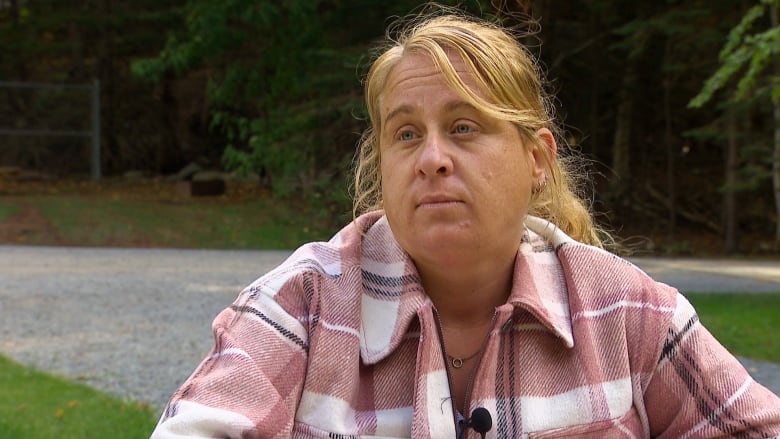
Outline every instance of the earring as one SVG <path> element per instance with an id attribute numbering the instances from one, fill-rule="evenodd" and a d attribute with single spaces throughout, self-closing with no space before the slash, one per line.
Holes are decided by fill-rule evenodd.
<path id="1" fill-rule="evenodd" d="M 541 178 L 543 179 L 538 180 L 532 190 L 532 194 L 538 194 L 543 191 L 546 186 L 547 182 L 546 178 Z"/>

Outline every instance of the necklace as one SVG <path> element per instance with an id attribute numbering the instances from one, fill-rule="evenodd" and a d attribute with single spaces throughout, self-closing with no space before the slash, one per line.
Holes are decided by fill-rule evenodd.
<path id="1" fill-rule="evenodd" d="M 466 361 L 468 361 L 476 356 L 480 351 L 478 351 L 467 357 L 462 358 L 454 357 L 448 354 L 447 353 L 447 357 L 452 367 L 456 369 L 460 369 Z"/>

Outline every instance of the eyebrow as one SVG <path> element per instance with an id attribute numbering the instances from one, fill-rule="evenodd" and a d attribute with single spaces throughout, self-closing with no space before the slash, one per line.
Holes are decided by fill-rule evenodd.
<path id="1" fill-rule="evenodd" d="M 445 105 L 445 110 L 448 112 L 452 112 L 463 109 L 468 110 L 480 112 L 475 106 L 468 102 L 459 100 L 455 101 L 449 103 Z"/>
<path id="2" fill-rule="evenodd" d="M 474 111 L 480 111 L 473 105 L 465 101 L 458 100 L 450 102 L 445 105 L 445 112 L 453 112 L 462 109 Z M 391 111 L 383 121 L 383 126 L 386 126 L 390 120 L 397 116 L 401 114 L 411 114 L 413 110 L 412 106 L 408 105 L 401 105 L 401 106 Z"/>
<path id="3" fill-rule="evenodd" d="M 409 114 L 413 111 L 411 105 L 403 105 L 393 110 L 387 115 L 382 124 L 383 127 L 387 125 L 390 120 L 397 116 L 401 114 Z"/>

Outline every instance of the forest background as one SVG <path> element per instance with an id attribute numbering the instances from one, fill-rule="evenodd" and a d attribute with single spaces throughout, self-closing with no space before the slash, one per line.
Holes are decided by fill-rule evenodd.
<path id="1" fill-rule="evenodd" d="M 370 52 L 394 18 L 419 9 L 423 2 L 370 0 L 87 0 L 76 2 L 49 0 L 0 0 L 0 166 L 37 170 L 57 179 L 89 178 L 89 149 L 85 138 L 7 135 L 9 130 L 57 129 L 74 131 L 90 129 L 89 94 L 69 88 L 19 88 L 18 84 L 100 84 L 100 165 L 105 179 L 140 174 L 150 178 L 174 175 L 191 164 L 256 181 L 274 201 L 296 200 L 325 211 L 334 231 L 352 216 L 347 185 L 356 144 L 366 124 L 360 81 L 370 60 Z M 521 26 L 526 16 L 536 20 L 535 34 L 520 37 L 543 64 L 571 150 L 590 159 L 592 176 L 584 187 L 600 220 L 628 248 L 647 253 L 777 255 L 780 244 L 780 35 L 777 0 L 673 0 L 641 2 L 630 0 L 457 1 L 460 8 L 511 26 Z"/>

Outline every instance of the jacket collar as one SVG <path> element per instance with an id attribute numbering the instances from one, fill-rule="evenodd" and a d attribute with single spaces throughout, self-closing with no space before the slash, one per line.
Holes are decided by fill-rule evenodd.
<path id="1" fill-rule="evenodd" d="M 412 260 L 394 238 L 386 218 L 381 212 L 372 212 L 359 219 L 365 232 L 361 241 L 360 266 L 362 279 L 360 343 L 362 361 L 367 364 L 373 364 L 387 357 L 406 337 L 410 326 L 418 314 L 434 306 L 421 285 L 420 277 Z M 573 340 L 566 284 L 560 263 L 554 249 L 567 242 L 575 242 L 550 222 L 539 218 L 528 216 L 525 222 L 527 229 L 519 248 L 516 260 L 512 290 L 507 303 L 516 310 L 521 308 L 529 312 L 568 347 L 573 347 Z"/>
<path id="2" fill-rule="evenodd" d="M 574 347 L 568 291 L 565 273 L 559 257 L 563 257 L 556 250 L 566 243 L 574 241 L 553 224 L 540 218 L 529 216 L 525 220 L 526 232 L 521 242 L 515 262 L 513 286 L 507 302 L 513 306 L 516 313 L 519 307 L 529 312 L 542 324 L 555 335 L 569 348 Z"/>

